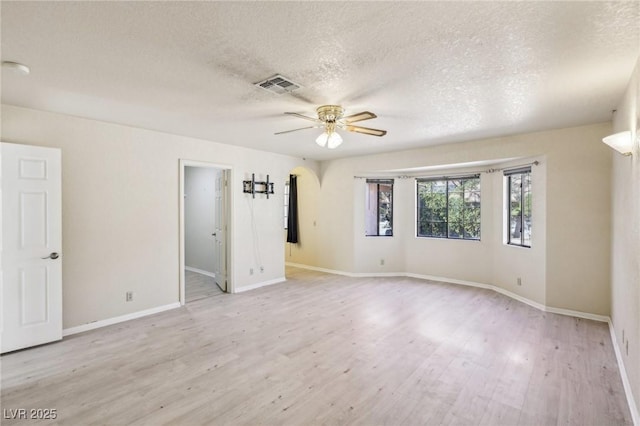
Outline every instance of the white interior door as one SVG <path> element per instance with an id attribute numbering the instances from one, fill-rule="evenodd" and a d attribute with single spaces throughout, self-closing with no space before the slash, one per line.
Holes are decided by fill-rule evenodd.
<path id="1" fill-rule="evenodd" d="M 62 247 L 61 200 L 61 151 L 57 149 L 2 143 L 0 147 L 1 166 L 2 220 L 0 279 L 1 308 L 0 347 L 2 353 L 62 339 L 62 266 L 61 251 Z"/>
<path id="2" fill-rule="evenodd" d="M 215 238 L 215 279 L 216 283 L 223 291 L 227 292 L 227 258 L 226 254 L 227 224 L 227 199 L 226 195 L 227 189 L 227 181 L 228 170 L 218 170 L 216 173 L 215 196 L 215 230 L 214 234 Z"/>

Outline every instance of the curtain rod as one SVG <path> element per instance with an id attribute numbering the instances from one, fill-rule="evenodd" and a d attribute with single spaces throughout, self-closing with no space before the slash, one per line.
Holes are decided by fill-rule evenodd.
<path id="1" fill-rule="evenodd" d="M 368 176 L 360 176 L 354 175 L 353 178 L 356 179 L 369 179 L 384 180 L 388 180 L 396 178 L 399 179 L 405 179 L 413 177 L 414 176 L 403 175 L 395 176 L 397 175 L 385 176 L 376 175 Z"/>
<path id="2" fill-rule="evenodd" d="M 505 170 L 516 169 L 522 167 L 534 165 L 536 166 L 541 163 L 537 160 L 530 163 L 520 164 L 496 169 L 492 168 L 478 171 L 471 171 L 463 173 L 451 174 L 439 174 L 435 173 L 430 176 L 426 176 L 421 174 L 403 175 L 398 175 L 382 176 L 378 175 L 364 176 L 353 175 L 353 179 L 393 179 L 395 178 L 400 179 L 417 178 L 440 177 L 448 177 L 467 176 L 482 173 L 491 173 L 500 172 Z"/>
<path id="3" fill-rule="evenodd" d="M 483 172 L 488 173 L 500 172 L 502 171 L 520 168 L 523 167 L 535 165 L 536 166 L 540 164 L 540 162 L 536 160 L 530 163 L 520 164 L 497 169 L 489 169 Z"/>

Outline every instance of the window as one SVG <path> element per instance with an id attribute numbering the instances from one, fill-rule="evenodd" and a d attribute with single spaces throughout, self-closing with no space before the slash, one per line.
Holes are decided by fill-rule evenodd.
<path id="1" fill-rule="evenodd" d="M 382 179 L 375 180 L 367 178 L 366 186 L 365 236 L 393 236 L 393 179 L 384 180 Z"/>
<path id="2" fill-rule="evenodd" d="M 480 175 L 474 175 L 457 178 L 451 178 L 417 179 L 417 236 L 442 238 L 480 240 L 480 206 L 481 202 L 480 189 Z"/>
<path id="3" fill-rule="evenodd" d="M 289 181 L 286 181 L 284 187 L 284 192 L 283 190 L 284 196 L 284 229 L 287 230 L 288 228 L 288 219 L 289 197 Z"/>
<path id="4" fill-rule="evenodd" d="M 507 179 L 508 207 L 507 236 L 507 243 L 513 245 L 525 247 L 531 247 L 531 168 L 527 167 L 503 172 Z"/>

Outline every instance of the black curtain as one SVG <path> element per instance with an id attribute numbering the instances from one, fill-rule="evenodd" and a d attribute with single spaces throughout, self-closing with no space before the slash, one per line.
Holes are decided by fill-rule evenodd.
<path id="1" fill-rule="evenodd" d="M 294 175 L 290 175 L 289 180 L 289 195 L 288 214 L 287 243 L 298 243 L 299 239 L 298 232 L 298 217 L 297 194 L 297 177 Z"/>

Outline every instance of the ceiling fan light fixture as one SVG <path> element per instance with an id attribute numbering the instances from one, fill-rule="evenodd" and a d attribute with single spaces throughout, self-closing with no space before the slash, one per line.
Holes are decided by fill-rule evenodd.
<path id="1" fill-rule="evenodd" d="M 332 149 L 334 149 L 341 145 L 343 141 L 342 137 L 338 134 L 338 133 L 334 132 L 330 134 L 329 133 L 327 140 L 327 148 Z"/>
<path id="2" fill-rule="evenodd" d="M 3 61 L 2 63 L 2 67 L 8 70 L 10 70 L 20 75 L 24 75 L 25 76 L 30 74 L 30 69 L 28 66 L 21 63 L 10 61 Z"/>
<path id="3" fill-rule="evenodd" d="M 326 132 L 322 132 L 316 139 L 315 142 L 321 147 L 326 147 L 327 145 L 328 140 L 329 136 Z"/>
<path id="4" fill-rule="evenodd" d="M 633 141 L 631 131 L 625 131 L 610 135 L 602 139 L 603 142 L 621 154 L 627 156 L 631 155 L 633 150 Z"/>
<path id="5" fill-rule="evenodd" d="M 328 133 L 330 132 L 324 132 L 316 138 L 316 143 L 321 147 L 326 147 L 329 149 L 334 149 L 341 145 L 343 141 L 342 137 L 338 133 L 334 132 Z"/>

